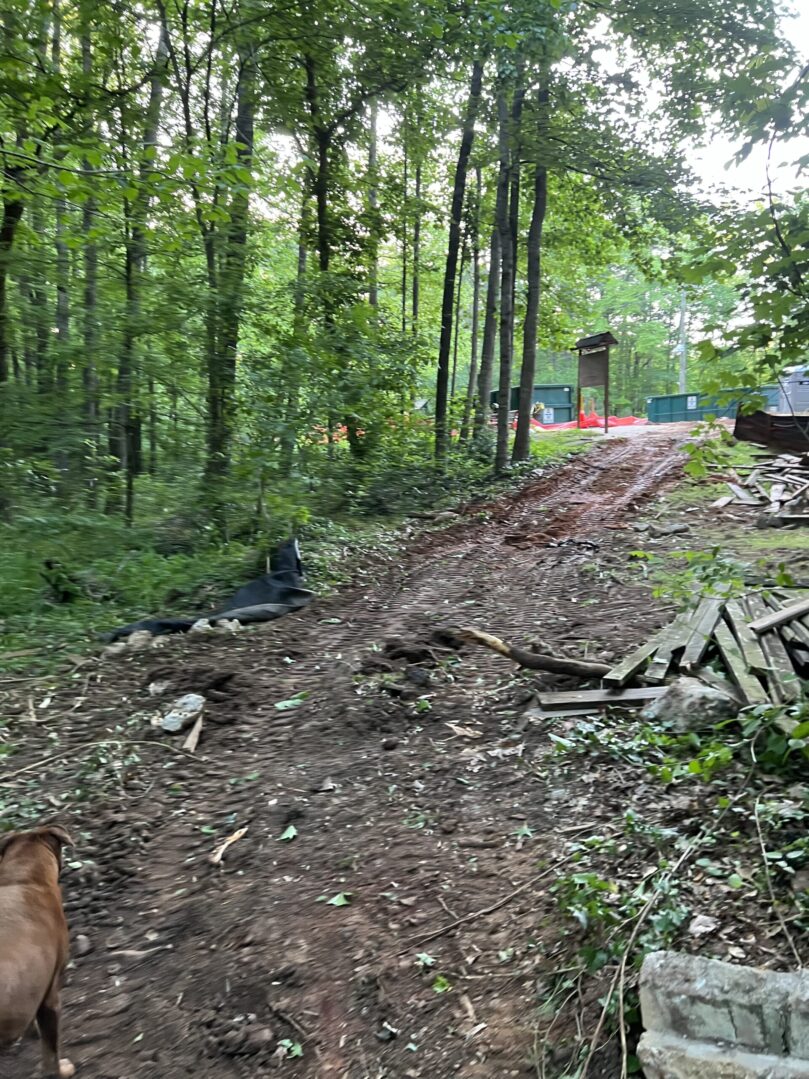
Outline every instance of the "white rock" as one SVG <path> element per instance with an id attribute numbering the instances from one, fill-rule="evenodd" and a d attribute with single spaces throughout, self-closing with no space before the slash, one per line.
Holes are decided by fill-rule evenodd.
<path id="1" fill-rule="evenodd" d="M 719 922 L 715 919 L 709 916 L 700 914 L 695 916 L 689 924 L 688 931 L 692 936 L 699 937 L 710 935 L 717 930 L 719 926 Z"/>
<path id="2" fill-rule="evenodd" d="M 149 684 L 147 688 L 148 693 L 152 696 L 157 696 L 162 694 L 168 690 L 171 686 L 171 682 L 166 680 L 162 681 L 156 681 Z"/>
<path id="3" fill-rule="evenodd" d="M 667 688 L 666 692 L 646 706 L 641 713 L 642 718 L 669 724 L 677 733 L 711 728 L 719 721 L 737 716 L 740 706 L 721 691 L 706 685 L 694 678 L 680 677 Z"/>
<path id="4" fill-rule="evenodd" d="M 126 639 L 126 644 L 128 648 L 135 650 L 141 650 L 150 646 L 154 638 L 152 633 L 147 630 L 137 630 L 129 635 Z"/>
<path id="5" fill-rule="evenodd" d="M 191 626 L 189 632 L 192 633 L 207 633 L 214 632 L 214 629 L 207 618 L 200 618 Z"/>
<path id="6" fill-rule="evenodd" d="M 176 733 L 192 725 L 201 713 L 205 704 L 205 699 L 201 694 L 189 693 L 175 700 L 170 711 L 163 716 L 160 722 L 162 729 L 170 733 Z"/>

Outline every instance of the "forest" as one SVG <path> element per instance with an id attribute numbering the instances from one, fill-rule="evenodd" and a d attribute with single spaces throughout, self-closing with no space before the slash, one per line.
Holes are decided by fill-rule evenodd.
<path id="1" fill-rule="evenodd" d="M 363 520 L 433 506 L 548 450 L 530 431 L 531 387 L 575 379 L 574 341 L 584 333 L 614 332 L 612 411 L 643 416 L 649 395 L 675 392 L 686 348 L 688 389 L 760 385 L 803 355 L 806 327 L 808 203 L 789 174 L 767 172 L 752 200 L 701 180 L 690 163 L 696 147 L 720 136 L 738 147 L 737 160 L 759 151 L 800 159 L 809 86 L 783 12 L 770 0 L 535 0 L 502 5 L 483 0 L 368 0 L 275 4 L 257 0 L 147 0 L 142 4 L 80 0 L 4 0 L 2 7 L 0 301 L 0 614 L 12 620 L 55 598 L 116 597 L 124 606 L 165 599 L 167 580 L 203 578 L 235 552 L 266 547 L 294 529 L 333 536 Z M 510 387 L 521 387 L 516 432 L 508 424 Z M 43 600 L 42 561 L 62 567 L 52 573 Z"/>

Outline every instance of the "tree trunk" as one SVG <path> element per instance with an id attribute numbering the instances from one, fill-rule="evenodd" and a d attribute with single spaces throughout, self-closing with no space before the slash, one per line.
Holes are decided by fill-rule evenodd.
<path id="1" fill-rule="evenodd" d="M 466 395 L 459 440 L 463 443 L 468 441 L 470 430 L 477 369 L 480 292 L 480 213 L 482 178 L 479 164 L 475 170 L 476 179 L 474 204 L 472 208 L 471 222 L 472 238 L 472 262 L 473 284 L 470 363 Z"/>
<path id="2" fill-rule="evenodd" d="M 56 389 L 63 407 L 68 390 L 69 350 L 70 328 L 69 280 L 70 273 L 69 252 L 66 240 L 66 226 L 67 202 L 60 197 L 55 204 L 56 295 L 55 323 L 56 333 Z"/>
<path id="3" fill-rule="evenodd" d="M 299 405 L 301 374 L 297 358 L 293 356 L 291 361 L 285 364 L 284 376 L 286 395 L 283 424 L 279 442 L 279 469 L 283 475 L 288 475 L 292 468 L 296 443 L 296 427 Z M 299 226 L 296 280 L 294 303 L 293 347 L 297 348 L 303 335 L 305 319 L 306 277 L 308 254 L 306 249 L 309 218 L 309 191 L 304 185 Z"/>
<path id="4" fill-rule="evenodd" d="M 11 332 L 8 291 L 8 284 L 10 276 L 9 270 L 14 242 L 19 224 L 23 216 L 24 203 L 17 198 L 12 190 L 7 190 L 2 202 L 3 214 L 0 223 L 0 384 L 8 381 L 10 376 Z"/>
<path id="5" fill-rule="evenodd" d="M 500 243 L 499 230 L 496 223 L 492 230 L 490 245 L 489 265 L 483 338 L 477 393 L 478 398 L 474 421 L 474 434 L 479 435 L 487 425 L 490 413 L 490 400 L 493 380 L 494 352 L 497 333 L 498 289 L 500 277 Z"/>
<path id="6" fill-rule="evenodd" d="M 448 449 L 448 419 L 447 414 L 449 381 L 450 353 L 452 341 L 454 289 L 461 235 L 461 223 L 469 159 L 474 138 L 474 127 L 481 96 L 483 65 L 480 60 L 475 60 L 472 73 L 453 188 L 448 245 L 443 290 L 435 410 L 435 453 L 438 458 L 446 457 Z"/>
<path id="7" fill-rule="evenodd" d="M 98 248 L 92 233 L 97 206 L 94 197 L 88 196 L 82 210 L 83 263 L 84 267 L 83 298 L 83 312 L 82 414 L 84 427 L 85 454 L 84 467 L 87 502 L 90 508 L 96 508 L 98 497 L 98 473 L 96 465 L 100 418 L 98 380 L 95 356 L 98 343 L 97 298 L 98 268 Z M 92 72 L 92 46 L 89 27 L 85 26 L 82 33 L 81 45 L 83 73 L 88 80 Z M 81 166 L 86 174 L 92 171 L 89 163 L 85 160 Z"/>
<path id="8" fill-rule="evenodd" d="M 421 201 L 422 179 L 422 166 L 420 161 L 416 163 L 415 174 L 413 237 L 412 274 L 412 297 L 411 330 L 414 335 L 418 333 L 419 308 L 420 304 L 420 258 L 421 220 L 422 214 Z"/>
<path id="9" fill-rule="evenodd" d="M 379 240 L 377 171 L 378 167 L 377 132 L 377 101 L 373 99 L 370 105 L 370 117 L 368 173 L 369 234 L 369 305 L 376 310 L 378 304 L 378 254 Z"/>
<path id="10" fill-rule="evenodd" d="M 408 260 L 408 204 L 409 192 L 407 126 L 406 116 L 403 131 L 403 187 L 402 220 L 402 238 L 401 259 L 402 263 L 401 286 L 401 327 L 402 333 L 406 333 L 407 323 Z"/>
<path id="11" fill-rule="evenodd" d="M 116 384 L 117 407 L 114 414 L 114 429 L 111 440 L 113 452 L 125 474 L 125 496 L 124 514 L 127 525 L 131 525 L 134 517 L 134 480 L 139 467 L 140 420 L 135 400 L 137 365 L 137 340 L 142 332 L 142 287 L 147 255 L 146 229 L 150 198 L 146 181 L 151 165 L 151 158 L 157 139 L 168 59 L 168 39 L 166 27 L 162 25 L 144 120 L 137 193 L 127 205 L 125 215 L 128 228 L 124 255 L 125 261 L 124 270 L 126 309 Z M 113 492 L 107 504 L 107 513 L 115 509 L 118 502 L 117 492 Z"/>
<path id="12" fill-rule="evenodd" d="M 219 514 L 222 491 L 216 490 L 229 471 L 235 418 L 234 414 L 236 373 L 246 262 L 249 215 L 249 187 L 243 183 L 232 195 L 229 208 L 229 222 L 225 238 L 222 272 L 220 276 L 220 342 L 215 365 L 208 371 L 209 433 L 205 481 L 214 487 L 212 508 Z M 240 71 L 237 88 L 235 131 L 238 164 L 250 174 L 252 170 L 256 89 L 255 57 L 251 46 L 240 57 Z"/>
<path id="13" fill-rule="evenodd" d="M 508 462 L 510 389 L 513 356 L 514 256 L 512 222 L 509 210 L 509 192 L 511 176 L 511 137 L 509 112 L 504 88 L 500 89 L 497 101 L 499 129 L 498 139 L 499 165 L 496 212 L 501 252 L 500 303 L 500 366 L 498 390 L 498 415 L 495 457 L 495 470 L 499 473 L 506 469 Z"/>
<path id="14" fill-rule="evenodd" d="M 455 304 L 454 329 L 453 355 L 450 391 L 450 408 L 455 397 L 457 376 L 457 367 L 459 340 L 461 303 L 463 283 L 467 254 L 467 248 L 466 237 L 464 237 L 461 250 L 456 299 Z"/>
<path id="15" fill-rule="evenodd" d="M 518 419 L 512 455 L 513 462 L 527 460 L 530 455 L 530 433 L 536 363 L 538 322 L 541 287 L 541 251 L 542 233 L 547 205 L 547 170 L 542 161 L 544 148 L 542 136 L 549 92 L 541 87 L 538 93 L 539 134 L 536 163 L 534 169 L 534 197 L 527 249 L 527 287 L 526 308 L 523 335 L 523 350 L 519 392 Z"/>

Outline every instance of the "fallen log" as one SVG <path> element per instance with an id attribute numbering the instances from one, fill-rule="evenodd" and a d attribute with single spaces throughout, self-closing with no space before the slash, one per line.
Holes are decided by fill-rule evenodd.
<path id="1" fill-rule="evenodd" d="M 478 644 L 495 652 L 524 668 L 560 674 L 568 674 L 586 678 L 600 678 L 611 670 L 609 664 L 564 658 L 535 653 L 515 647 L 490 634 L 471 628 L 461 628 L 456 631 L 456 636 L 469 643 Z"/>

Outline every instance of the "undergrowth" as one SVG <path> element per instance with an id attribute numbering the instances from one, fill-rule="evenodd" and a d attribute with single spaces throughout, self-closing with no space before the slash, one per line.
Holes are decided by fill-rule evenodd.
<path id="1" fill-rule="evenodd" d="M 75 506 L 64 507 L 41 491 L 30 491 L 25 505 L 11 522 L 0 522 L 0 673 L 40 672 L 50 669 L 57 655 L 96 646 L 101 635 L 118 625 L 152 614 L 186 615 L 212 608 L 243 583 L 267 570 L 269 555 L 276 545 L 295 533 L 301 541 L 308 585 L 321 594 L 348 582 L 358 561 L 372 552 L 391 552 L 400 540 L 396 530 L 407 513 L 445 508 L 477 496 L 487 496 L 522 481 L 533 469 L 558 462 L 591 446 L 591 436 L 576 431 L 547 434 L 533 441 L 531 460 L 498 480 L 491 476 L 488 463 L 472 454 L 453 454 L 445 465 L 436 465 L 422 444 L 402 446 L 374 461 L 358 464 L 341 446 L 334 460 L 323 459 L 305 480 L 292 477 L 282 488 L 264 495 L 259 511 L 245 495 L 233 494 L 230 536 L 223 542 L 211 522 L 201 517 L 193 495 L 144 475 L 138 482 L 139 521 L 129 529 L 119 517 Z"/>

